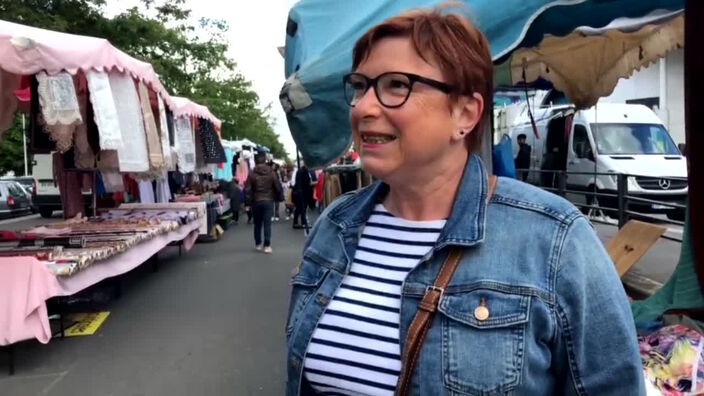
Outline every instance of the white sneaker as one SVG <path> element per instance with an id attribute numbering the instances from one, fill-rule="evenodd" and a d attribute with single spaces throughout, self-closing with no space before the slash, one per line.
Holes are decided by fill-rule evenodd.
<path id="1" fill-rule="evenodd" d="M 280 220 L 280 218 L 279 217 L 275 217 L 274 220 L 275 222 L 279 222 Z"/>
<path id="2" fill-rule="evenodd" d="M 263 245 L 258 245 L 254 248 L 258 251 L 261 252 L 263 249 Z"/>
<path id="3" fill-rule="evenodd" d="M 271 254 L 272 252 L 272 248 L 270 246 L 266 246 L 265 248 L 264 246 L 263 252 L 267 254 Z"/>

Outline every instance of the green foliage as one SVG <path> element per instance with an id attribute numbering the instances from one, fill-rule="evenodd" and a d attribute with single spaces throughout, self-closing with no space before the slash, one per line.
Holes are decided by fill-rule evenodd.
<path id="1" fill-rule="evenodd" d="M 110 19 L 104 16 L 105 0 L 0 0 L 0 19 L 37 27 L 77 34 L 106 38 L 115 46 L 134 57 L 151 63 L 167 90 L 173 95 L 187 97 L 208 107 L 212 113 L 223 121 L 222 136 L 228 139 L 247 138 L 270 148 L 275 157 L 286 158 L 287 154 L 274 131 L 268 107 L 261 110 L 258 97 L 247 80 L 236 70 L 236 62 L 227 55 L 228 43 L 225 35 L 228 29 L 227 24 L 222 20 L 201 19 L 195 27 L 192 23 L 190 11 L 184 8 L 185 0 L 143 0 L 144 7 L 129 9 Z"/>
<path id="2" fill-rule="evenodd" d="M 0 175 L 3 175 L 10 171 L 14 171 L 15 175 L 24 175 L 23 141 L 22 137 L 21 120 L 20 116 L 16 115 L 10 128 L 2 134 L 3 138 L 0 142 Z"/>

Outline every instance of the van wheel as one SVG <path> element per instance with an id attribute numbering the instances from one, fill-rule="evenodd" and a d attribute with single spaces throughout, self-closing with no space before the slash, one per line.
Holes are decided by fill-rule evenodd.
<path id="1" fill-rule="evenodd" d="M 51 218 L 53 213 L 53 210 L 49 208 L 40 208 L 39 211 L 41 217 L 46 218 Z"/>

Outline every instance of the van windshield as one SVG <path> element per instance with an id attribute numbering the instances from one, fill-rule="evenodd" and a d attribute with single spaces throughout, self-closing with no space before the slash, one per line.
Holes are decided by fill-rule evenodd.
<path id="1" fill-rule="evenodd" d="M 591 127 L 598 153 L 609 155 L 613 154 L 622 155 L 661 154 L 670 155 L 681 155 L 669 134 L 662 125 L 652 124 L 600 123 L 592 123 Z"/>

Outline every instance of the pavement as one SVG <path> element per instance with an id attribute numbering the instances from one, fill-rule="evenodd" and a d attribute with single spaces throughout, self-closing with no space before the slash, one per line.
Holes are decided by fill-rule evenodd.
<path id="1" fill-rule="evenodd" d="M 159 254 L 160 264 L 157 272 L 152 272 L 151 266 L 143 265 L 124 277 L 122 298 L 109 300 L 102 308 L 111 314 L 95 335 L 52 340 L 47 346 L 31 340 L 16 345 L 16 374 L 8 377 L 5 351 L 0 348 L 0 395 L 139 395 L 279 395 L 283 393 L 285 378 L 285 318 L 288 305 L 290 272 L 297 264 L 304 238 L 302 230 L 291 230 L 290 222 L 273 225 L 273 254 L 267 255 L 253 251 L 252 227 L 244 224 L 231 227 L 217 243 L 197 243 L 192 250 L 179 257 L 177 248 L 171 247 Z"/>
<path id="2" fill-rule="evenodd" d="M 292 230 L 290 223 L 281 221 L 273 226 L 273 254 L 267 255 L 253 251 L 252 226 L 244 224 L 231 227 L 217 243 L 197 243 L 192 250 L 179 257 L 177 248 L 171 246 L 159 254 L 160 264 L 156 273 L 149 265 L 143 265 L 123 277 L 121 299 L 108 298 L 92 308 L 110 311 L 110 315 L 95 335 L 52 340 L 47 346 L 31 340 L 16 345 L 16 374 L 8 376 L 5 360 L 7 353 L 0 348 L 0 395 L 129 395 L 279 395 L 283 393 L 285 378 L 285 349 L 284 330 L 289 294 L 288 282 L 292 268 L 297 265 L 304 236 L 301 230 Z M 641 275 L 657 284 L 665 282 L 672 272 L 679 256 L 680 243 L 661 240 L 628 272 L 631 277 Z M 58 215 L 48 220 L 33 216 L 0 222 L 0 229 L 20 229 L 61 220 Z M 596 224 L 595 229 L 605 243 L 617 232 L 616 227 Z M 91 296 L 111 295 L 111 283 L 88 290 L 85 294 Z M 682 229 L 672 228 L 667 235 L 676 236 Z"/>

